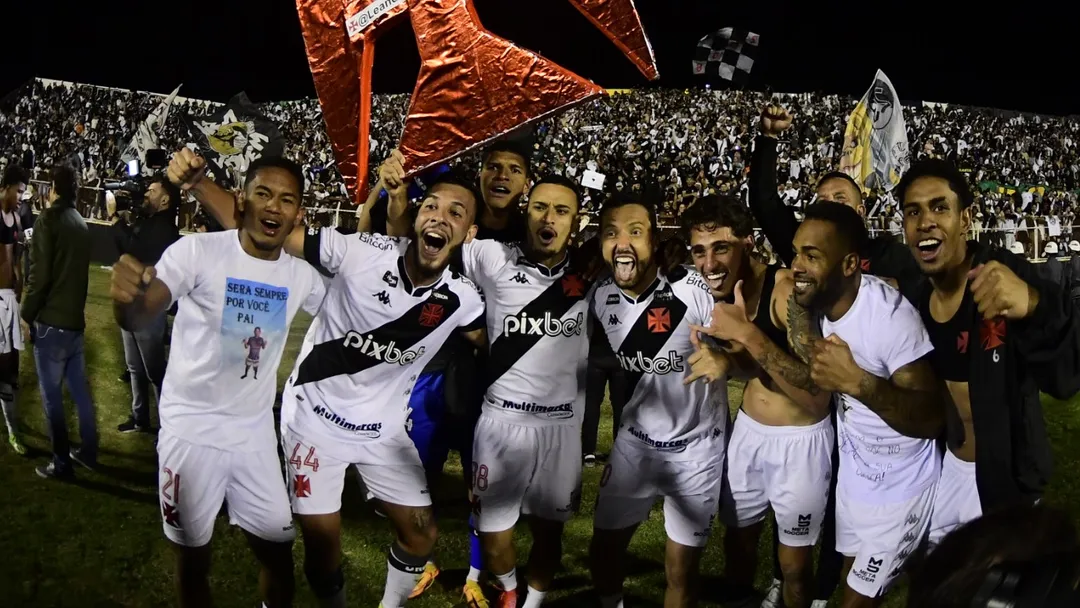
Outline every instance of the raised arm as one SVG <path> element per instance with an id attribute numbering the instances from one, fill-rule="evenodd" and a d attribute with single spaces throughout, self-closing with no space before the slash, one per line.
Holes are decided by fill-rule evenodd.
<path id="1" fill-rule="evenodd" d="M 172 303 L 172 295 L 169 287 L 157 276 L 155 267 L 144 265 L 131 255 L 124 255 L 113 265 L 110 293 L 113 300 L 114 315 L 119 327 L 129 331 L 137 331 L 145 327 L 167 310 Z"/>
<path id="2" fill-rule="evenodd" d="M 239 224 L 236 214 L 236 201 L 234 195 L 206 177 L 206 160 L 188 148 L 184 147 L 174 154 L 167 169 L 167 175 L 170 181 L 182 190 L 190 193 L 224 229 L 238 228 Z"/>
<path id="3" fill-rule="evenodd" d="M 380 182 L 383 183 L 389 197 L 387 211 L 387 236 L 409 236 L 412 226 L 409 215 L 408 202 L 408 187 L 410 182 L 406 177 L 403 167 L 404 157 L 398 150 L 393 150 L 390 157 L 380 166 L 379 171 Z"/>
<path id="4" fill-rule="evenodd" d="M 799 224 L 793 209 L 784 203 L 777 190 L 776 167 L 778 138 L 792 123 L 791 115 L 783 107 L 770 105 L 762 112 L 760 129 L 761 133 L 755 140 L 748 179 L 749 197 L 749 208 L 778 256 L 789 268 L 794 258 L 793 240 Z"/>

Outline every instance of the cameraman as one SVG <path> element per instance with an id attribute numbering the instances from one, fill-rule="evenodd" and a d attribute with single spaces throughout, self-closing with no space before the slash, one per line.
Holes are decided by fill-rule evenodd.
<path id="1" fill-rule="evenodd" d="M 140 205 L 133 207 L 128 200 L 128 209 L 117 211 L 118 218 L 113 225 L 115 244 L 120 255 L 130 255 L 146 266 L 151 266 L 157 263 L 166 249 L 180 238 L 176 222 L 177 210 L 182 199 L 181 191 L 161 175 L 151 180 Z M 151 432 L 149 390 L 153 386 L 155 401 L 159 398 L 166 367 L 165 342 L 167 323 L 167 313 L 163 313 L 142 330 L 134 332 L 122 330 L 126 364 L 129 374 L 132 393 L 132 412 L 130 417 L 117 427 L 119 432 Z M 126 192 L 122 190 L 117 193 L 118 207 L 123 207 Z M 134 195 L 134 202 L 138 204 L 138 197 Z"/>

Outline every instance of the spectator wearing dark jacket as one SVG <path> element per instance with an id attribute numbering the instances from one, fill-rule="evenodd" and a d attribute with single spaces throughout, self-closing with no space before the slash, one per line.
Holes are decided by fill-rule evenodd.
<path id="1" fill-rule="evenodd" d="M 176 222 L 176 213 L 182 197 L 180 190 L 165 178 L 157 178 L 151 182 L 141 208 L 122 212 L 113 227 L 117 249 L 120 255 L 130 255 L 146 266 L 157 264 L 166 249 L 180 238 Z M 132 408 L 130 417 L 117 427 L 120 432 L 147 432 L 151 429 L 150 410 L 150 390 L 153 389 L 155 402 L 159 399 L 166 368 L 165 348 L 168 313 L 164 312 L 137 332 L 121 329 L 126 363 L 132 391 Z"/>
<path id="2" fill-rule="evenodd" d="M 1064 263 L 1058 257 L 1058 248 L 1057 243 L 1051 241 L 1045 245 L 1044 252 L 1046 259 L 1043 270 L 1044 274 L 1049 281 L 1060 287 L 1064 287 L 1066 282 Z"/>
<path id="3" fill-rule="evenodd" d="M 70 165 L 62 162 L 52 169 L 49 207 L 42 212 L 34 226 L 30 268 L 26 291 L 21 304 L 21 317 L 30 328 L 40 388 L 52 444 L 53 457 L 49 464 L 37 468 L 37 473 L 44 478 L 69 478 L 73 476 L 72 459 L 92 468 L 97 462 L 97 432 L 94 409 L 87 380 L 84 350 L 85 306 L 87 296 L 91 241 L 86 223 L 75 207 L 78 185 L 78 172 Z M 65 380 L 77 408 L 82 446 L 77 450 L 70 450 L 63 401 L 62 384 Z"/>

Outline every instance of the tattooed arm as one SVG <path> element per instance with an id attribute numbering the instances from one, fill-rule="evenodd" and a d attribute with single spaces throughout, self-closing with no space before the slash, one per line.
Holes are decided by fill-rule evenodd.
<path id="1" fill-rule="evenodd" d="M 928 360 L 920 359 L 900 368 L 888 379 L 865 372 L 853 396 L 874 412 L 895 431 L 908 437 L 934 439 L 940 436 L 944 423 L 945 409 L 939 384 Z"/>
<path id="2" fill-rule="evenodd" d="M 800 358 L 792 356 L 780 345 L 774 343 L 753 324 L 747 331 L 745 340 L 739 340 L 761 368 L 769 375 L 780 390 L 796 404 L 814 416 L 824 416 L 828 412 L 831 393 L 821 390 L 812 380 L 805 352 L 808 339 L 812 336 L 809 312 L 795 303 L 792 293 L 793 282 L 790 277 L 778 274 L 773 294 L 772 311 L 774 323 L 788 330 L 788 342 Z"/>

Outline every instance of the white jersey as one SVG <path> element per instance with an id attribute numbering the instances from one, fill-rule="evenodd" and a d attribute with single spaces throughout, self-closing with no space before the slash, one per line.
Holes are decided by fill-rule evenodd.
<path id="1" fill-rule="evenodd" d="M 275 448 L 277 442 L 272 411 L 276 393 L 277 371 L 293 318 L 300 307 L 315 315 L 326 293 L 323 279 L 309 264 L 283 253 L 274 262 L 251 257 L 241 247 L 237 230 L 185 236 L 167 249 L 155 267 L 158 276 L 170 290 L 174 302 L 179 302 L 173 330 L 171 351 L 162 390 L 159 412 L 163 432 L 191 443 L 221 450 L 250 452 Z"/>
<path id="2" fill-rule="evenodd" d="M 837 418 L 838 439 L 841 453 L 838 481 L 838 489 L 853 501 L 880 504 L 903 502 L 918 495 L 938 481 L 941 459 L 934 440 L 907 437 L 894 430 L 864 404 L 849 395 L 841 394 Z M 887 380 L 902 367 L 919 359 L 934 350 L 918 312 L 898 291 L 877 277 L 863 274 L 857 298 L 845 315 L 835 322 L 822 319 L 822 336 L 835 334 L 847 343 L 859 368 Z"/>
<path id="3" fill-rule="evenodd" d="M 466 244 L 463 249 L 464 272 L 478 284 L 485 296 L 488 338 L 490 347 L 486 378 L 487 388 L 483 407 L 486 413 L 515 424 L 580 424 L 584 402 L 581 398 L 588 351 L 588 283 L 580 276 L 567 268 L 567 260 L 549 269 L 530 262 L 518 246 L 483 240 Z"/>
<path id="4" fill-rule="evenodd" d="M 409 395 L 415 380 L 452 332 L 483 328 L 484 302 L 474 283 L 447 268 L 431 286 L 414 287 L 405 270 L 405 256 L 410 240 L 363 233 L 345 236 L 330 228 L 306 235 L 304 258 L 334 274 L 323 306 L 304 343 L 283 394 L 282 425 L 308 439 L 324 439 L 319 448 L 346 462 L 352 462 L 353 447 L 404 433 Z M 334 445 L 343 446 L 335 453 Z"/>
<path id="5" fill-rule="evenodd" d="M 620 438 L 624 432 L 636 439 L 628 445 L 636 445 L 665 460 L 702 460 L 723 456 L 709 453 L 717 444 L 710 440 L 723 435 L 726 427 L 727 407 L 726 377 L 711 384 L 699 381 L 688 385 L 683 383 L 690 371 L 688 360 L 694 351 L 690 338 L 689 324 L 709 325 L 714 302 L 707 285 L 697 272 L 677 268 L 671 280 L 661 276 L 636 299 L 624 294 L 609 277 L 598 285 L 593 297 L 592 308 L 598 322 L 605 329 L 610 344 L 626 374 L 625 390 L 628 398 L 621 417 Z"/>

